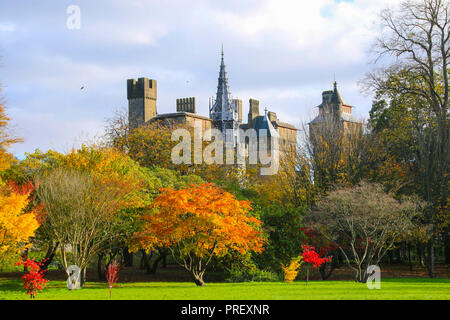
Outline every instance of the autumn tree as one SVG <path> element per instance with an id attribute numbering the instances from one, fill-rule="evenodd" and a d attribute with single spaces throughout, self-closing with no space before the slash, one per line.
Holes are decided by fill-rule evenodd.
<path id="1" fill-rule="evenodd" d="M 8 116 L 6 112 L 5 101 L 2 95 L 2 87 L 0 82 L 0 171 L 3 171 L 8 168 L 14 162 L 14 158 L 8 150 L 11 145 L 22 141 L 22 139 L 12 136 L 9 129 L 9 124 L 11 119 Z"/>
<path id="2" fill-rule="evenodd" d="M 163 189 L 161 194 L 155 199 L 148 212 L 143 218 L 143 227 L 141 231 L 135 234 L 135 250 L 142 248 L 148 251 L 156 247 L 168 247 L 177 263 L 189 271 L 192 275 L 196 284 L 200 286 L 206 285 L 203 279 L 205 271 L 213 256 L 221 257 L 230 250 L 234 250 L 243 254 L 250 251 L 261 252 L 263 244 L 262 232 L 258 229 L 262 223 L 248 212 L 251 208 L 248 201 L 239 201 L 231 194 L 212 184 L 202 184 L 179 190 Z"/>
<path id="3" fill-rule="evenodd" d="M 339 189 L 331 192 L 317 203 L 317 207 L 306 217 L 305 223 L 316 230 L 328 240 L 336 245 L 343 255 L 347 263 L 355 272 L 355 280 L 359 282 L 365 282 L 367 278 L 366 270 L 369 265 L 378 264 L 386 253 L 393 248 L 394 244 L 406 234 L 415 228 L 416 218 L 421 211 L 420 203 L 412 199 L 405 198 L 400 201 L 385 193 L 381 185 L 363 182 L 353 188 Z"/>
<path id="4" fill-rule="evenodd" d="M 0 179 L 0 257 L 4 257 L 8 253 L 12 252 L 16 253 L 28 245 L 29 238 L 33 236 L 39 225 L 36 214 L 33 210 L 29 210 L 30 194 L 33 189 L 29 186 L 26 188 L 20 188 L 14 184 L 9 184 L 2 176 Z M 22 140 L 12 137 L 9 131 L 9 125 L 10 119 L 7 115 L 2 94 L 2 88 L 0 84 L 0 175 L 15 162 L 13 155 L 8 150 L 11 145 Z"/>
<path id="5" fill-rule="evenodd" d="M 428 223 L 431 229 L 430 238 L 428 242 L 428 265 L 430 277 L 434 277 L 434 245 L 438 234 L 448 225 L 449 215 L 448 205 L 449 168 L 450 152 L 448 108 L 449 104 L 449 80 L 448 82 L 450 51 L 450 4 L 448 0 L 409 0 L 401 3 L 400 8 L 384 10 L 381 14 L 380 22 L 383 29 L 374 47 L 378 63 L 382 62 L 384 57 L 394 57 L 394 61 L 368 74 L 364 82 L 365 87 L 383 95 L 388 101 L 394 95 L 417 101 L 412 107 L 416 106 L 416 111 L 421 113 L 424 121 L 418 129 L 416 143 L 418 147 L 414 153 L 413 162 L 418 174 L 415 182 L 420 188 L 419 193 L 425 201 L 430 204 L 430 208 L 426 211 Z M 448 226 L 445 233 L 448 242 Z"/>
<path id="6" fill-rule="evenodd" d="M 47 235 L 56 242 L 60 244 L 61 259 L 64 267 L 68 267 L 66 248 L 71 248 L 71 255 L 74 263 L 84 270 L 92 257 L 107 248 L 107 244 L 113 241 L 126 241 L 127 216 L 121 214 L 125 208 L 143 205 L 144 201 L 141 193 L 143 185 L 143 176 L 138 165 L 124 154 L 114 149 L 82 146 L 83 147 L 59 158 L 57 166 L 44 171 L 35 177 L 35 182 L 38 200 L 44 205 L 46 216 L 43 226 Z"/>
<path id="7" fill-rule="evenodd" d="M 30 194 L 33 188 L 28 188 L 24 189 L 13 186 L 8 187 L 4 187 L 0 194 L 0 256 L 3 256 L 7 253 L 17 253 L 29 246 L 29 238 L 34 236 L 36 229 L 40 226 L 37 218 L 39 211 L 38 207 L 31 211 L 26 210 L 30 201 Z"/>
<path id="8" fill-rule="evenodd" d="M 339 186 L 350 186 L 359 182 L 363 176 L 364 160 L 363 156 L 364 140 L 363 132 L 361 127 L 356 125 L 345 128 L 343 122 L 335 118 L 334 114 L 326 114 L 322 122 L 315 124 L 310 124 L 310 128 L 303 126 L 303 142 L 305 150 L 306 158 L 313 173 L 315 187 L 317 192 L 323 194 Z"/>
<path id="9" fill-rule="evenodd" d="M 306 206 L 300 207 L 290 207 L 286 205 L 277 205 L 273 204 L 256 210 L 259 215 L 262 222 L 262 227 L 267 235 L 267 240 L 264 245 L 264 252 L 254 255 L 253 259 L 261 269 L 269 269 L 275 272 L 281 272 L 281 264 L 288 265 L 292 259 L 298 256 L 298 250 L 306 239 L 302 229 L 303 225 L 302 220 L 307 211 Z"/>
<path id="10" fill-rule="evenodd" d="M 184 189 L 193 184 L 200 184 L 205 182 L 198 176 L 194 175 L 180 175 L 177 171 L 156 167 L 150 168 L 142 168 L 144 185 L 141 192 L 144 202 L 142 206 L 127 209 L 126 214 L 136 222 L 131 225 L 132 227 L 127 234 L 131 234 L 139 230 L 140 221 L 139 217 L 145 213 L 145 209 L 152 204 L 154 198 L 156 198 L 161 192 L 161 188 L 168 188 L 176 190 Z M 165 260 L 168 253 L 167 249 L 163 247 L 154 247 L 153 250 L 139 250 L 142 256 L 140 266 L 142 269 L 146 269 L 146 272 L 153 275 L 156 271 L 160 262 Z"/>

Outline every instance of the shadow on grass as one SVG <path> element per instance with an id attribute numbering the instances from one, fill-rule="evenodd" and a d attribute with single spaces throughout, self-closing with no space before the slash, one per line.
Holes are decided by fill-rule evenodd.
<path id="1" fill-rule="evenodd" d="M 6 291 L 21 292 L 23 291 L 22 284 L 22 280 L 0 279 L 0 291 Z"/>

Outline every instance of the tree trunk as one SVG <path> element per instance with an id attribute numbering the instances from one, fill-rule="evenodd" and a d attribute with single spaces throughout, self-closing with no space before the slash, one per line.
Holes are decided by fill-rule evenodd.
<path id="1" fill-rule="evenodd" d="M 195 284 L 198 286 L 205 286 L 206 284 L 203 279 L 203 273 L 197 274 L 193 272 L 194 280 Z"/>
<path id="2" fill-rule="evenodd" d="M 413 266 L 411 256 L 411 246 L 409 242 L 407 245 L 407 249 L 408 259 L 409 267 L 410 271 L 413 271 Z"/>
<path id="3" fill-rule="evenodd" d="M 427 266 L 430 279 L 431 278 L 435 278 L 435 264 L 434 245 L 434 237 L 432 236 L 427 245 L 428 257 Z"/>
<path id="4" fill-rule="evenodd" d="M 132 267 L 133 265 L 133 258 L 134 254 L 129 252 L 128 247 L 124 247 L 126 248 L 123 248 L 123 253 L 124 263 L 125 267 Z"/>
<path id="5" fill-rule="evenodd" d="M 144 269 L 148 269 L 149 261 L 149 259 L 145 251 L 143 250 L 139 251 L 141 252 L 140 269 L 142 270 Z"/>
<path id="6" fill-rule="evenodd" d="M 52 261 L 56 253 L 58 247 L 58 243 L 55 245 L 52 244 L 54 243 L 50 243 L 45 256 L 40 267 L 40 271 L 47 275 L 48 267 Z"/>
<path id="7" fill-rule="evenodd" d="M 104 273 L 103 265 L 102 261 L 103 263 L 104 254 L 99 254 L 98 257 L 97 267 L 98 277 L 99 280 L 106 280 L 105 271 Z"/>
<path id="8" fill-rule="evenodd" d="M 425 263 L 424 254 L 423 245 L 424 244 L 420 243 L 417 245 L 418 259 L 421 267 L 425 267 Z"/>
<path id="9" fill-rule="evenodd" d="M 149 268 L 147 273 L 151 274 L 155 274 L 156 273 L 159 262 L 164 259 L 164 255 L 161 255 L 161 253 L 153 263 L 151 268 L 150 269 Z"/>
<path id="10" fill-rule="evenodd" d="M 84 286 L 84 285 L 87 280 L 86 271 L 87 267 L 84 267 L 80 272 L 80 288 Z"/>
<path id="11" fill-rule="evenodd" d="M 450 264 L 450 228 L 447 228 L 447 229 L 444 234 L 444 248 L 445 262 L 446 264 Z"/>
<path id="12" fill-rule="evenodd" d="M 332 256 L 332 260 L 330 264 L 330 262 L 326 262 L 322 264 L 319 268 L 319 272 L 321 276 L 322 280 L 326 280 L 330 277 L 332 273 L 335 269 L 339 268 L 340 264 L 339 262 L 339 258 L 336 254 L 335 256 Z"/>

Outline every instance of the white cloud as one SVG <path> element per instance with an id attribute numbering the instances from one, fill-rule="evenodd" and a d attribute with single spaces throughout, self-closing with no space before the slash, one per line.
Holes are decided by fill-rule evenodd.
<path id="1" fill-rule="evenodd" d="M 14 32 L 16 29 L 15 25 L 11 24 L 0 24 L 0 32 Z"/>
<path id="2" fill-rule="evenodd" d="M 225 57 L 232 94 L 244 101 L 244 115 L 246 115 L 250 96 L 261 101 L 261 113 L 266 106 L 277 113 L 280 120 L 298 125 L 301 119 L 309 120 L 315 111 L 314 106 L 320 103 L 322 91 L 330 88 L 335 74 L 342 94 L 349 103 L 356 106 L 358 115 L 367 115 L 371 101 L 359 94 L 356 83 L 370 67 L 367 51 L 378 32 L 374 26 L 379 11 L 387 5 L 391 6 L 401 0 L 358 0 L 350 1 L 320 0 L 229 0 L 225 1 L 193 0 L 148 1 L 144 0 L 101 0 L 80 3 L 82 23 L 81 29 L 69 31 L 65 25 L 66 9 L 64 4 L 55 5 L 53 1 L 43 0 L 32 10 L 18 10 L 14 0 L 2 0 L 0 4 L 3 67 L 0 72 L 11 117 L 18 125 L 18 135 L 26 139 L 24 144 L 14 148 L 15 152 L 30 151 L 37 147 L 44 149 L 48 147 L 63 150 L 83 131 L 93 135 L 103 128 L 103 119 L 111 115 L 114 110 L 127 105 L 125 83 L 128 78 L 149 77 L 158 80 L 158 112 L 172 112 L 175 108 L 175 98 L 195 96 L 198 102 L 197 110 L 205 116 L 208 112 L 208 98 L 216 93 L 220 43 L 224 41 Z"/>

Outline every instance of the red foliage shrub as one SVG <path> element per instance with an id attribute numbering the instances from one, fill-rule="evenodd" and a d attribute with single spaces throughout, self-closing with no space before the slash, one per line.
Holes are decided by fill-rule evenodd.
<path id="1" fill-rule="evenodd" d="M 37 262 L 33 259 L 29 259 L 25 257 L 24 261 L 20 261 L 15 264 L 17 266 L 22 265 L 29 271 L 22 276 L 23 283 L 23 287 L 27 292 L 28 296 L 29 294 L 33 300 L 37 294 L 37 292 L 43 289 L 49 280 L 43 278 L 44 274 L 44 271 L 40 271 L 40 266 L 42 266 L 43 262 Z"/>
<path id="2" fill-rule="evenodd" d="M 302 255 L 303 257 L 303 261 L 308 263 L 312 265 L 314 267 L 320 267 L 323 263 L 331 261 L 330 257 L 321 258 L 317 252 L 316 252 L 314 247 L 306 245 L 302 246 L 303 251 Z"/>

